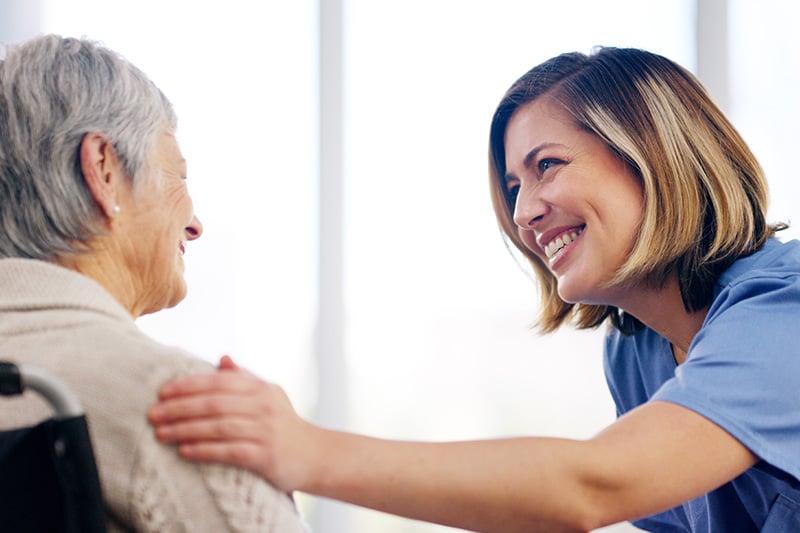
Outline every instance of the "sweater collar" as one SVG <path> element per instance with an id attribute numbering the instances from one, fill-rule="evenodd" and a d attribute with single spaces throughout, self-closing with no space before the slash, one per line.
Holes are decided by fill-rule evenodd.
<path id="1" fill-rule="evenodd" d="M 20 311 L 57 308 L 64 309 L 87 309 L 97 311 L 123 321 L 133 322 L 133 319 L 126 309 L 118 302 L 96 281 L 78 272 L 45 261 L 20 258 L 0 259 L 0 311 Z"/>

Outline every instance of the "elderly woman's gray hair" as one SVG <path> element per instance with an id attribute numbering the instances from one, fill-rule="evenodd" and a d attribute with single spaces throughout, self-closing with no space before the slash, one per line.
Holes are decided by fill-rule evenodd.
<path id="1" fill-rule="evenodd" d="M 128 176 L 134 181 L 145 172 L 159 132 L 174 132 L 177 120 L 171 105 L 164 95 L 141 71 L 114 52 L 92 41 L 48 35 L 8 48 L 0 65 L 0 257 L 18 257 L 51 260 L 61 255 L 81 252 L 82 244 L 104 232 L 102 214 L 83 181 L 79 156 L 81 142 L 88 132 L 101 132 L 109 139 Z"/>

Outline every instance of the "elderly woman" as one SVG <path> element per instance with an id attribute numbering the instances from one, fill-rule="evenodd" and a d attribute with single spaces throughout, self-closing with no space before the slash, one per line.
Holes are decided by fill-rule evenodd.
<path id="1" fill-rule="evenodd" d="M 605 364 L 609 387 L 621 417 L 598 435 L 585 441 L 538 437 L 446 443 L 395 442 L 318 428 L 297 417 L 282 390 L 235 369 L 182 379 L 162 388 L 163 401 L 149 413 L 162 440 L 181 443 L 180 452 L 191 459 L 224 461 L 253 469 L 285 490 L 301 490 L 407 516 L 482 531 L 584 531 L 626 519 L 655 532 L 800 532 L 800 348 L 796 335 L 800 309 L 800 242 L 778 242 L 774 232 L 782 226 L 767 223 L 767 184 L 759 164 L 737 132 L 689 72 L 665 58 L 642 50 L 605 48 L 591 55 L 565 53 L 535 67 L 513 84 L 496 109 L 490 132 L 490 174 L 495 213 L 504 234 L 531 262 L 541 283 L 543 303 L 540 325 L 546 332 L 571 323 L 583 329 L 606 325 Z M 221 439 L 218 417 L 235 419 Z"/>
<path id="2" fill-rule="evenodd" d="M 109 50 L 88 41 L 44 36 L 10 49 L 0 64 L 0 353 L 5 358 L 46 368 L 66 381 L 79 396 L 87 412 L 111 531 L 269 531 L 281 533 L 305 530 L 289 497 L 250 473 L 231 467 L 192 465 L 180 459 L 174 449 L 158 443 L 145 419 L 146 408 L 156 399 L 157 387 L 167 379 L 212 368 L 181 350 L 157 344 L 136 328 L 136 317 L 178 304 L 186 293 L 183 258 L 188 243 L 203 234 L 186 187 L 186 163 L 175 140 L 176 118 L 168 100 L 142 72 Z M 0 425 L 7 429 L 48 417 L 48 409 L 36 397 L 2 401 Z"/>

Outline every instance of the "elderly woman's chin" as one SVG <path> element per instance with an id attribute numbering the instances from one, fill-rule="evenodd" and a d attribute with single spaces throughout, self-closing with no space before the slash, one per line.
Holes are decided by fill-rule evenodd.
<path id="1" fill-rule="evenodd" d="M 176 281 L 176 285 L 171 293 L 170 298 L 166 304 L 162 308 L 171 308 L 177 305 L 184 300 L 187 294 L 187 285 L 183 277 L 181 277 Z"/>
<path id="2" fill-rule="evenodd" d="M 165 292 L 161 305 L 157 305 L 152 311 L 147 311 L 142 314 L 156 312 L 165 309 L 174 307 L 184 300 L 188 291 L 185 279 L 182 273 L 177 273 L 169 290 Z"/>
<path id="3" fill-rule="evenodd" d="M 168 279 L 156 280 L 152 279 L 148 280 L 144 280 L 139 284 L 138 311 L 134 308 L 131 314 L 135 317 L 143 315 L 150 314 L 166 309 L 174 307 L 184 300 L 188 292 L 187 285 L 183 273 L 183 268 L 176 268 Z"/>

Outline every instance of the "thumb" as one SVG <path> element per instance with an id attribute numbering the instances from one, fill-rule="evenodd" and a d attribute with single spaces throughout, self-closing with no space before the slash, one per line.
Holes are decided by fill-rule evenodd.
<path id="1" fill-rule="evenodd" d="M 239 370 L 239 367 L 233 360 L 229 355 L 223 355 L 220 359 L 218 367 L 219 370 Z"/>

